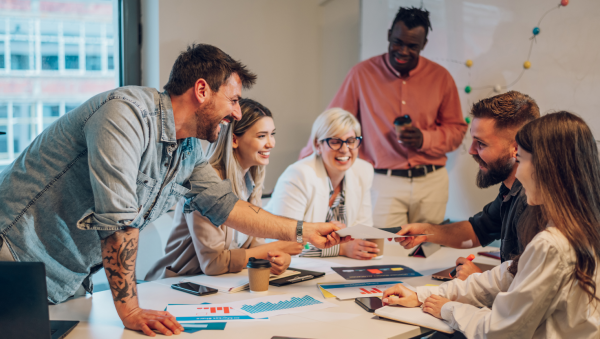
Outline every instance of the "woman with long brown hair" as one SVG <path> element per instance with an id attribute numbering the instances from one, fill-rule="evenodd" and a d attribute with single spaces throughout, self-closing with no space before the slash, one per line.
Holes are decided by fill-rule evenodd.
<path id="1" fill-rule="evenodd" d="M 399 285 L 384 292 L 384 303 L 415 307 L 422 305 L 424 311 L 445 320 L 454 328 L 462 332 L 469 338 L 598 338 L 600 334 L 600 297 L 598 261 L 600 257 L 600 163 L 596 142 L 589 128 L 582 119 L 568 112 L 556 112 L 526 124 L 516 135 L 519 163 L 516 176 L 525 188 L 528 204 L 533 206 L 521 219 L 519 224 L 524 250 L 520 256 L 487 272 L 470 276 L 465 282 L 457 279 L 436 287 L 419 287 L 415 293 Z"/>

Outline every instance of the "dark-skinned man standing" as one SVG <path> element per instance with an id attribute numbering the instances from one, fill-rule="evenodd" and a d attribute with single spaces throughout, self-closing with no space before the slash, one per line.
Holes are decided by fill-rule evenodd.
<path id="1" fill-rule="evenodd" d="M 200 44 L 191 46 L 177 58 L 163 93 L 151 88 L 128 86 L 96 95 L 52 124 L 6 169 L 0 173 L 0 261 L 36 261 L 45 263 L 49 302 L 60 303 L 84 290 L 92 292 L 91 275 L 101 268 L 105 268 L 117 312 L 126 327 L 155 337 L 154 329 L 165 335 L 180 334 L 183 327 L 167 312 L 139 308 L 136 285 L 135 272 L 139 232 L 184 196 L 186 213 L 197 210 L 215 225 L 225 224 L 245 234 L 301 242 L 308 241 L 320 248 L 330 247 L 343 241 L 333 232 L 340 228 L 332 223 L 306 223 L 273 215 L 236 197 L 228 180 L 222 181 L 208 163 L 201 146 L 200 138 L 214 143 L 222 125 L 241 119 L 240 99 L 243 88 L 250 88 L 257 78 L 245 66 L 214 46 Z"/>
<path id="2" fill-rule="evenodd" d="M 375 169 L 372 191 L 374 226 L 379 227 L 391 227 L 418 222 L 440 223 L 444 218 L 448 194 L 448 174 L 444 167 L 447 159 L 446 154 L 456 149 L 462 142 L 467 126 L 462 116 L 458 93 L 451 75 L 441 66 L 419 55 L 427 43 L 427 34 L 430 28 L 429 12 L 415 8 L 400 8 L 388 33 L 388 53 L 365 60 L 352 68 L 329 107 L 340 107 L 356 115 L 362 125 L 364 140 L 359 157 L 372 163 Z M 400 134 L 395 132 L 394 119 L 409 114 L 413 125 L 403 127 Z M 301 152 L 301 158 L 311 153 L 310 145 Z"/>

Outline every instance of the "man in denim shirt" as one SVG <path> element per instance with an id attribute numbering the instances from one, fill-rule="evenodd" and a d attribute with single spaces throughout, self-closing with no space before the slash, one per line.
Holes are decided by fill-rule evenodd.
<path id="1" fill-rule="evenodd" d="M 150 88 L 130 86 L 99 94 L 59 119 L 35 139 L 32 143 L 0 176 L 0 260 L 31 261 L 45 262 L 49 301 L 59 303 L 74 295 L 81 286 L 92 293 L 91 275 L 104 266 L 110 285 L 117 311 L 126 327 L 154 336 L 153 328 L 165 334 L 179 333 L 183 329 L 168 312 L 139 309 L 135 279 L 135 268 L 139 231 L 165 212 L 182 197 L 186 198 L 186 211 L 197 210 L 217 226 L 224 223 L 242 232 L 255 236 L 295 241 L 298 229 L 303 239 L 325 249 L 342 241 L 335 233 L 336 225 L 329 223 L 305 223 L 302 230 L 301 222 L 272 215 L 236 197 L 231 191 L 231 183 L 220 180 L 205 158 L 199 140 L 216 141 L 221 125 L 242 117 L 238 102 L 243 88 L 248 88 L 254 84 L 256 76 L 219 49 L 209 45 L 194 45 L 178 56 L 163 94 Z"/>
<path id="2" fill-rule="evenodd" d="M 509 260 L 523 250 L 519 242 L 517 225 L 520 217 L 527 207 L 527 200 L 521 185 L 515 176 L 518 165 L 515 161 L 517 150 L 515 138 L 517 131 L 524 125 L 540 116 L 538 107 L 535 101 L 527 95 L 515 91 L 511 91 L 494 97 L 483 99 L 472 106 L 473 120 L 471 126 L 471 132 L 473 139 L 469 152 L 479 165 L 480 169 L 477 175 L 477 187 L 486 188 L 501 182 L 498 196 L 495 200 L 484 207 L 482 211 L 465 221 L 445 225 L 417 224 L 406 225 L 398 234 L 404 235 L 417 234 L 433 234 L 431 235 L 396 239 L 406 248 L 411 248 L 425 241 L 456 248 L 469 248 L 488 245 L 495 240 L 501 239 L 501 261 Z M 464 258 L 458 258 L 457 277 L 464 280 L 471 274 L 481 272 L 477 266 Z"/>

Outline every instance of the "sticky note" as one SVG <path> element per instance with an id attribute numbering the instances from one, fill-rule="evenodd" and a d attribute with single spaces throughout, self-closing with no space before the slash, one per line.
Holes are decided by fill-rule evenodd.
<path id="1" fill-rule="evenodd" d="M 384 273 L 381 270 L 377 269 L 367 269 L 368 272 L 375 274 L 379 274 Z"/>
<path id="2" fill-rule="evenodd" d="M 400 271 L 404 270 L 404 269 L 400 267 L 395 267 L 397 268 L 391 268 L 392 271 Z"/>

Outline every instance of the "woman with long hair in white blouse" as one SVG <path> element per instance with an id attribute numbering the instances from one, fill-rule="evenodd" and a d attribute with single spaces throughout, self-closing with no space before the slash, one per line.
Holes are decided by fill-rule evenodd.
<path id="1" fill-rule="evenodd" d="M 567 111 L 548 114 L 525 125 L 516 135 L 518 147 L 516 177 L 523 185 L 530 208 L 521 216 L 518 227 L 524 251 L 512 261 L 507 261 L 490 271 L 471 275 L 464 281 L 456 279 L 436 287 L 418 287 L 416 293 L 398 284 L 384 292 L 383 304 L 413 307 L 423 306 L 423 311 L 445 320 L 455 329 L 464 333 L 467 338 L 600 338 L 600 271 L 598 266 L 600 257 L 600 163 L 596 142 L 589 128 L 582 119 Z"/>

